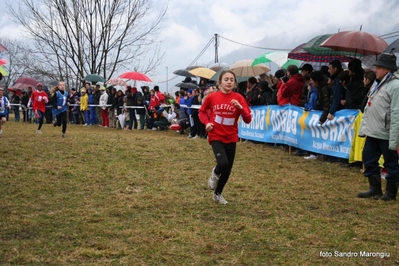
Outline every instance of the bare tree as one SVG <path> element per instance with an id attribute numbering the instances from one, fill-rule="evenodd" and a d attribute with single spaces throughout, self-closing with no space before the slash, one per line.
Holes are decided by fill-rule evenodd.
<path id="1" fill-rule="evenodd" d="M 35 52 L 38 56 L 43 74 L 55 72 L 59 75 L 59 79 L 80 81 L 88 74 L 100 74 L 106 79 L 112 76 L 117 70 L 134 70 L 149 74 L 154 71 L 157 65 L 162 61 L 164 54 L 160 49 L 160 41 L 157 37 L 162 27 L 162 22 L 166 14 L 167 6 L 156 14 L 153 10 L 152 1 L 148 0 L 21 0 L 17 10 L 8 3 L 9 11 L 13 18 L 22 25 L 35 42 Z"/>
<path id="2" fill-rule="evenodd" d="M 43 76 L 37 72 L 37 64 L 36 66 L 37 59 L 35 55 L 32 50 L 27 43 L 21 40 L 12 40 L 8 38 L 0 38 L 0 43 L 6 47 L 7 51 L 2 52 L 3 57 L 7 60 L 7 64 L 5 66 L 9 73 L 10 74 L 2 79 L 4 80 L 1 81 L 5 88 L 9 88 L 14 84 L 15 80 L 23 76 L 27 76 L 35 78 L 40 78 Z"/>

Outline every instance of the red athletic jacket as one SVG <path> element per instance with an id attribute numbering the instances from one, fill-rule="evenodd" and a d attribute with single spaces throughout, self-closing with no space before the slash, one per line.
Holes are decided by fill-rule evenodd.
<path id="1" fill-rule="evenodd" d="M 208 131 L 208 141 L 209 143 L 215 140 L 221 141 L 223 143 L 230 143 L 238 141 L 238 126 L 237 122 L 241 114 L 244 123 L 251 123 L 251 111 L 244 97 L 240 93 L 232 92 L 225 94 L 220 91 L 208 95 L 199 110 L 199 117 L 201 122 L 205 125 L 212 122 L 214 125 L 213 130 Z M 230 103 L 233 99 L 237 100 L 243 108 L 242 110 L 235 107 Z M 208 116 L 207 110 L 210 110 L 210 116 Z"/>
<path id="2" fill-rule="evenodd" d="M 49 100 L 48 99 L 47 93 L 42 90 L 41 91 L 37 90 L 33 91 L 28 104 L 29 107 L 31 103 L 33 103 L 32 108 L 33 106 L 33 111 L 39 110 L 43 112 L 44 113 L 46 109 L 46 102 L 47 104 Z"/>

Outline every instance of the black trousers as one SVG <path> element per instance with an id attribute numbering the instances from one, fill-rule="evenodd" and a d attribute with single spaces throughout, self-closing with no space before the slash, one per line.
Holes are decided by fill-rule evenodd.
<path id="1" fill-rule="evenodd" d="M 226 144 L 219 141 L 212 141 L 211 144 L 217 163 L 214 172 L 216 174 L 220 174 L 219 182 L 215 191 L 216 194 L 221 194 L 230 176 L 234 161 L 236 149 L 236 142 Z"/>
<path id="2" fill-rule="evenodd" d="M 67 111 L 61 113 L 57 115 L 56 116 L 56 120 L 57 126 L 61 126 L 62 124 L 62 133 L 65 133 L 66 132 L 67 124 Z"/>
<path id="3" fill-rule="evenodd" d="M 399 163 L 398 165 L 399 156 L 396 150 L 389 150 L 389 141 L 375 138 L 367 136 L 365 142 L 362 154 L 362 159 L 365 166 L 364 176 L 380 175 L 379 159 L 382 153 L 384 160 L 384 167 L 388 173 L 386 180 L 395 183 L 399 183 Z"/>

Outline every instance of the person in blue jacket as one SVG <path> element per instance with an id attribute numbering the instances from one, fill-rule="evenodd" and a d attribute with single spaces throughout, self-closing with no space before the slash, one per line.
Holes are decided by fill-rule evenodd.
<path id="1" fill-rule="evenodd" d="M 193 109 L 191 108 L 187 108 L 187 113 L 189 117 L 190 125 L 190 133 L 188 136 L 188 138 L 198 138 L 197 133 L 195 122 L 193 116 Z M 194 90 L 190 88 L 190 89 L 187 90 L 187 94 L 185 97 L 185 104 L 189 107 L 191 107 L 193 104 L 195 98 L 194 97 L 193 92 Z"/>
<path id="2" fill-rule="evenodd" d="M 315 109 L 317 103 L 318 97 L 318 92 L 315 86 L 313 86 L 310 82 L 307 86 L 308 92 L 308 101 L 304 104 L 304 108 L 306 111 L 310 111 Z"/>
<path id="3" fill-rule="evenodd" d="M 9 111 L 10 105 L 10 103 L 7 97 L 4 96 L 4 92 L 3 88 L 0 87 L 0 134 L 2 134 L 2 126 L 7 120 L 7 116 Z"/>
<path id="4" fill-rule="evenodd" d="M 88 97 L 89 113 L 89 125 L 94 125 L 98 124 L 98 120 L 96 114 L 95 97 L 91 88 L 90 88 L 88 89 L 87 90 Z"/>
<path id="5" fill-rule="evenodd" d="M 61 126 L 62 124 L 62 137 L 64 138 L 66 137 L 67 121 L 67 111 L 69 103 L 68 102 L 68 94 L 65 90 L 65 82 L 61 81 L 60 81 L 57 87 L 53 93 L 51 95 L 51 101 L 53 108 L 53 113 L 55 116 L 54 126 Z"/>

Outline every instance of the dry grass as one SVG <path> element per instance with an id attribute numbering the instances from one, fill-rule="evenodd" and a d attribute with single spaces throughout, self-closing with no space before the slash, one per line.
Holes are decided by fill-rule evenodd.
<path id="1" fill-rule="evenodd" d="M 44 125 L 43 135 L 35 135 L 36 125 L 8 122 L 4 127 L 4 133 L 0 136 L 2 155 L 0 163 L 0 265 L 323 265 L 393 265 L 399 258 L 399 220 L 398 203 L 355 198 L 356 194 L 369 186 L 357 168 L 348 168 L 320 161 L 308 161 L 263 144 L 238 143 L 237 155 L 231 178 L 225 189 L 224 196 L 230 203 L 225 206 L 215 204 L 211 198 L 212 192 L 206 188 L 207 179 L 214 164 L 213 154 L 206 140 L 187 138 L 174 132 L 127 131 L 69 125 L 66 139 L 61 138 L 60 128 Z M 391 254 L 388 258 L 336 257 L 334 251 L 343 252 L 385 252 Z M 332 258 L 321 257 L 319 252 L 332 252 Z"/>

